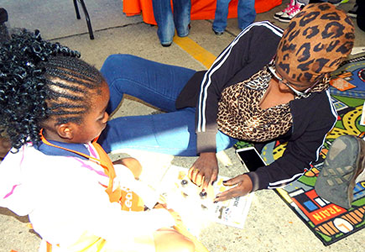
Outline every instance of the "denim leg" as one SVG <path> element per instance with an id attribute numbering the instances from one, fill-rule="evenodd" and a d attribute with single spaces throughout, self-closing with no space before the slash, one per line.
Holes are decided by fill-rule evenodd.
<path id="1" fill-rule="evenodd" d="M 102 133 L 98 141 L 107 152 L 117 151 L 124 148 L 146 150 L 175 155 L 192 156 L 196 156 L 195 112 L 195 108 L 188 108 L 180 110 L 176 110 L 175 103 L 177 96 L 195 71 L 190 69 L 158 63 L 134 56 L 133 55 L 110 55 L 103 65 L 101 71 L 109 86 L 111 95 L 108 112 L 114 111 L 121 101 L 124 94 L 128 94 L 143 100 L 148 103 L 168 112 L 154 115 L 121 117 L 109 121 L 106 128 Z M 218 151 L 231 147 L 238 141 L 229 137 L 218 131 L 216 140 Z"/>
<path id="2" fill-rule="evenodd" d="M 246 27 L 254 22 L 256 17 L 255 2 L 255 0 L 239 0 L 237 8 L 238 22 L 238 27 L 242 30 L 246 28 Z"/>
<path id="3" fill-rule="evenodd" d="M 158 27 L 157 33 L 161 44 L 166 45 L 171 44 L 172 42 L 175 31 L 175 27 L 174 24 L 173 17 L 170 0 L 152 0 L 154 16 Z"/>
<path id="4" fill-rule="evenodd" d="M 116 152 L 123 149 L 136 149 L 149 151 L 179 156 L 196 156 L 195 112 L 195 108 L 187 108 L 178 111 L 160 114 L 141 116 L 120 117 L 110 121 L 105 129 L 99 138 L 99 142 L 106 152 Z M 218 151 L 226 149 L 233 146 L 238 141 L 218 131 L 216 139 Z"/>
<path id="5" fill-rule="evenodd" d="M 178 37 L 184 37 L 188 36 L 189 32 L 190 17 L 191 9 L 191 0 L 173 0 L 173 7 L 174 15 L 173 13 L 175 25 Z"/>
<path id="6" fill-rule="evenodd" d="M 110 101 L 106 112 L 112 113 L 118 106 L 122 99 L 124 94 L 130 95 L 140 99 L 164 111 L 176 111 L 175 102 L 177 97 L 187 82 L 196 71 L 181 67 L 163 64 L 151 61 L 132 55 L 116 54 L 108 57 L 101 68 L 101 72 L 109 86 L 110 92 Z"/>
<path id="7" fill-rule="evenodd" d="M 215 32 L 224 32 L 225 29 L 227 25 L 227 21 L 228 11 L 229 4 L 231 0 L 217 0 L 216 8 L 215 12 L 215 16 L 212 27 Z"/>

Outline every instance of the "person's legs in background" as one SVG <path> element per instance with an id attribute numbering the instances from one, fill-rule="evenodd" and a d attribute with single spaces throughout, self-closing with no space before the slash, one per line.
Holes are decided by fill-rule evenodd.
<path id="1" fill-rule="evenodd" d="M 349 0 L 310 0 L 310 3 L 315 3 L 328 2 L 334 4 L 336 6 L 340 6 L 338 5 L 343 4 L 349 2 Z M 349 10 L 347 14 L 348 14 L 348 16 L 355 18 L 357 18 L 358 6 L 358 5 L 360 2 L 365 3 L 363 0 L 357 0 L 352 9 Z M 365 19 L 364 13 L 363 16 Z"/>
<path id="2" fill-rule="evenodd" d="M 297 3 L 301 4 L 302 8 L 310 3 L 310 0 L 297 0 Z"/>
<path id="3" fill-rule="evenodd" d="M 275 17 L 273 18 L 279 20 L 279 18 L 283 15 L 285 14 L 283 13 L 288 13 L 294 6 L 296 3 L 296 1 L 294 0 L 290 0 L 290 2 L 286 7 L 286 8 L 281 11 L 275 13 L 273 17 Z"/>
<path id="4" fill-rule="evenodd" d="M 6 24 L 5 24 L 8 20 L 8 14 L 5 8 L 0 8 L 0 43 L 7 41 L 10 38 Z"/>
<path id="5" fill-rule="evenodd" d="M 179 37 L 185 37 L 189 35 L 190 28 L 190 24 L 191 4 L 191 0 L 173 0 L 173 13 L 175 25 L 176 30 Z"/>
<path id="6" fill-rule="evenodd" d="M 348 14 L 348 16 L 355 18 L 357 18 L 358 4 L 357 2 L 356 2 L 352 9 L 349 10 L 347 14 Z"/>
<path id="7" fill-rule="evenodd" d="M 358 5 L 357 14 L 357 24 L 360 29 L 364 31 L 365 31 L 365 1 L 363 0 L 357 0 L 357 7 Z"/>
<path id="8" fill-rule="evenodd" d="M 177 31 L 178 36 L 183 37 L 188 36 L 189 31 L 191 4 L 191 0 L 173 0 L 173 4 L 174 14 L 172 11 L 171 4 L 170 0 L 152 0 L 154 16 L 158 27 L 157 32 L 161 45 L 167 47 L 171 45 L 175 32 L 175 26 Z"/>
<path id="9" fill-rule="evenodd" d="M 365 31 L 365 1 L 361 0 L 357 0 L 352 9 L 348 11 L 347 15 L 355 19 L 358 26 L 362 31 Z"/>
<path id="10" fill-rule="evenodd" d="M 154 16 L 158 27 L 157 32 L 160 42 L 162 46 L 170 46 L 175 32 L 175 28 L 174 24 L 173 17 L 170 0 L 152 0 Z"/>
<path id="11" fill-rule="evenodd" d="M 215 13 L 215 17 L 214 19 L 212 28 L 216 35 L 222 35 L 227 25 L 227 21 L 228 11 L 229 4 L 231 0 L 217 0 L 216 8 Z"/>
<path id="12" fill-rule="evenodd" d="M 238 20 L 238 26 L 241 30 L 245 29 L 248 25 L 252 24 L 255 20 L 256 16 L 255 4 L 255 0 L 239 0 L 237 8 Z"/>
<path id="13" fill-rule="evenodd" d="M 275 14 L 274 17 L 275 18 L 282 22 L 287 23 L 289 23 L 293 17 L 297 15 L 308 3 L 309 5 L 309 0 L 295 0 L 290 2 L 290 4 L 294 4 L 290 7 L 292 8 L 285 9 L 283 10 L 281 15 L 278 13 Z"/>
<path id="14" fill-rule="evenodd" d="M 255 21 L 256 15 L 255 4 L 255 0 L 239 0 L 237 7 L 238 27 L 242 30 Z M 229 9 L 229 4 L 231 0 L 217 0 L 215 15 L 212 28 L 216 35 L 222 35 L 227 27 L 227 20 Z"/>

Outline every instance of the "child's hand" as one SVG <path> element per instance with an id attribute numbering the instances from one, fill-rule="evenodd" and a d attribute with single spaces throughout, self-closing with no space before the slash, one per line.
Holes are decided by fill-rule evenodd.
<path id="1" fill-rule="evenodd" d="M 167 208 L 167 205 L 166 204 L 162 204 L 158 203 L 154 208 L 156 209 L 160 209 L 163 208 L 167 210 L 171 215 L 175 221 L 175 225 L 178 226 L 182 226 L 183 224 L 181 217 L 177 212 L 172 209 Z"/>
<path id="2" fill-rule="evenodd" d="M 142 171 L 142 167 L 140 163 L 137 159 L 130 157 L 126 158 L 124 158 L 114 161 L 113 164 L 121 164 L 125 166 L 131 170 L 135 178 L 135 179 L 139 179 L 140 176 Z"/>
<path id="3" fill-rule="evenodd" d="M 177 212 L 172 209 L 165 209 L 168 210 L 170 214 L 171 214 L 175 221 L 176 226 L 182 226 L 183 224 L 181 217 Z"/>
<path id="4" fill-rule="evenodd" d="M 163 195 L 159 194 L 161 195 L 159 195 L 158 204 L 166 205 L 167 204 L 166 199 Z"/>

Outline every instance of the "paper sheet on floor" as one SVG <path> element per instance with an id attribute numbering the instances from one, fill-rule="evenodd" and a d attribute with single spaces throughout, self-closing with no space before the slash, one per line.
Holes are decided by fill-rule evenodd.
<path id="1" fill-rule="evenodd" d="M 220 175 L 214 185 L 209 187 L 205 196 L 201 194 L 201 188 L 192 183 L 187 176 L 188 169 L 172 165 L 166 172 L 161 181 L 158 191 L 164 196 L 169 207 L 178 212 L 181 216 L 185 224 L 193 233 L 212 222 L 215 222 L 239 228 L 243 228 L 253 197 L 253 193 L 243 197 L 234 198 L 223 202 L 214 203 L 213 200 L 217 193 L 227 190 L 229 188 L 223 185 L 223 181 L 229 179 Z"/>

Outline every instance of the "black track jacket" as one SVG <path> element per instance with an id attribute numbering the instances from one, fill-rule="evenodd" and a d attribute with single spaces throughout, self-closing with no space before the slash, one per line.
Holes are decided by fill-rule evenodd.
<path id="1" fill-rule="evenodd" d="M 217 58 L 208 71 L 197 72 L 188 82 L 177 99 L 176 104 L 177 109 L 196 106 L 196 119 L 197 149 L 198 153 L 216 151 L 216 143 L 218 104 L 223 90 L 227 87 L 238 83 L 249 78 L 271 61 L 274 56 L 283 31 L 269 22 L 265 21 L 254 23 L 243 30 Z M 308 98 L 296 99 L 289 102 L 293 120 L 293 125 L 290 131 L 278 140 L 287 141 L 287 147 L 282 157 L 265 167 L 260 167 L 257 171 L 248 173 L 253 183 L 253 190 L 278 188 L 292 182 L 300 177 L 309 166 L 311 162 L 317 160 L 326 135 L 333 127 L 337 119 L 337 114 L 332 104 L 328 90 L 323 92 L 312 93 Z"/>

